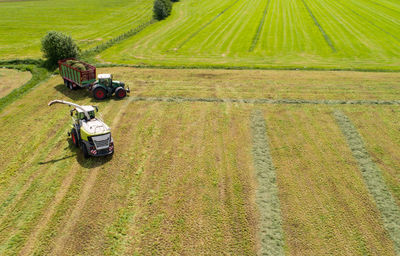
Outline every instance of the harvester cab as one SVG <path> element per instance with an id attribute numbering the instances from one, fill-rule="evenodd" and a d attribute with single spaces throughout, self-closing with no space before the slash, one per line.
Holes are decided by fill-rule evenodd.
<path id="1" fill-rule="evenodd" d="M 92 88 L 93 95 L 95 99 L 100 100 L 110 96 L 114 93 L 115 93 L 116 97 L 120 99 L 124 98 L 130 91 L 129 87 L 125 88 L 125 83 L 119 81 L 113 80 L 113 78 L 111 74 L 98 74 L 98 79 L 94 84 Z"/>
<path id="2" fill-rule="evenodd" d="M 75 108 L 70 111 L 73 121 L 71 126 L 71 130 L 68 134 L 71 138 L 74 145 L 82 150 L 85 158 L 92 156 L 102 156 L 114 154 L 114 146 L 113 139 L 111 135 L 111 129 L 100 119 L 96 116 L 95 112 L 99 112 L 97 106 L 81 106 L 74 103 L 58 100 L 53 100 L 48 105 L 50 106 L 57 103 L 64 104 Z"/>

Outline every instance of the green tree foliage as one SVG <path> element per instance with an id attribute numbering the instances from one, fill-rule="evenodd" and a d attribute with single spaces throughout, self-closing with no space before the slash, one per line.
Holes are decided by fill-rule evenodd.
<path id="1" fill-rule="evenodd" d="M 48 65 L 52 66 L 56 65 L 58 60 L 69 58 L 74 58 L 78 57 L 79 53 L 79 49 L 78 47 L 71 37 L 60 32 L 54 31 L 49 31 L 42 39 L 42 45 L 41 49 L 43 53 L 45 58 L 47 59 Z"/>
<path id="2" fill-rule="evenodd" d="M 155 0 L 154 2 L 153 13 L 153 17 L 158 20 L 162 20 L 169 16 L 171 12 L 172 8 L 172 2 L 169 0 Z"/>

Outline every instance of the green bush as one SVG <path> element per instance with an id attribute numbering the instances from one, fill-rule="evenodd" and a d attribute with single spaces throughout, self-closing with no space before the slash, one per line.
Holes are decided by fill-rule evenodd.
<path id="1" fill-rule="evenodd" d="M 42 45 L 41 49 L 43 53 L 45 58 L 47 59 L 48 65 L 52 66 L 56 65 L 58 60 L 69 58 L 77 58 L 79 54 L 79 49 L 78 47 L 71 37 L 60 32 L 54 31 L 50 31 L 43 37 L 42 41 Z"/>
<path id="2" fill-rule="evenodd" d="M 154 2 L 153 13 L 153 17 L 158 20 L 162 20 L 169 16 L 171 12 L 172 8 L 172 2 L 169 0 L 155 0 Z"/>

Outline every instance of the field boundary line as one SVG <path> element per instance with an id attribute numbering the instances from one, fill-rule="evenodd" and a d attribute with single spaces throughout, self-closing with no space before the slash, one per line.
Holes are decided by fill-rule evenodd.
<path id="1" fill-rule="evenodd" d="M 365 146 L 363 139 L 351 121 L 343 112 L 336 110 L 334 116 L 338 125 L 347 141 L 348 145 L 352 152 L 353 156 L 356 160 L 367 188 L 369 192 L 373 197 L 382 218 L 384 227 L 389 234 L 394 244 L 395 254 L 400 255 L 400 210 L 394 198 L 390 192 L 386 184 L 382 175 L 382 172 L 372 159 Z"/>
<path id="2" fill-rule="evenodd" d="M 82 57 L 85 58 L 94 56 L 100 53 L 116 44 L 133 36 L 139 33 L 144 30 L 144 29 L 150 25 L 155 23 L 156 21 L 152 18 L 151 20 L 141 24 L 134 28 L 124 33 L 105 42 L 101 44 L 87 50 L 82 53 Z"/>
<path id="3" fill-rule="evenodd" d="M 267 16 L 268 11 L 270 2 L 272 0 L 268 0 L 266 7 L 265 7 L 262 19 L 261 19 L 257 30 L 253 38 L 251 47 L 249 48 L 249 52 L 253 52 L 258 42 L 259 38 L 261 34 L 261 31 L 264 25 L 266 16 Z"/>
<path id="4" fill-rule="evenodd" d="M 317 19 L 313 14 L 311 10 L 307 4 L 306 4 L 305 0 L 301 0 L 306 8 L 309 14 L 313 20 L 316 26 L 318 27 L 326 42 L 329 46 L 333 52 L 335 52 L 337 51 L 331 39 L 320 24 Z"/>
<path id="5" fill-rule="evenodd" d="M 244 99 L 236 98 L 238 99 L 230 98 L 197 98 L 175 97 L 139 97 L 130 97 L 132 102 L 133 101 L 166 102 L 173 102 L 177 103 L 190 102 L 199 102 L 222 103 L 235 103 L 258 104 L 293 104 L 302 105 L 300 104 L 309 105 L 400 105 L 400 100 L 393 100 L 389 101 L 381 100 L 314 100 L 292 99 Z"/>
<path id="6" fill-rule="evenodd" d="M 258 183 L 256 194 L 256 202 L 259 208 L 260 220 L 260 230 L 259 228 L 261 246 L 260 251 L 260 255 L 284 255 L 284 237 L 282 227 L 282 220 L 280 207 L 280 203 L 278 195 L 278 188 L 276 180 L 276 170 L 270 154 L 269 141 L 267 134 L 266 122 L 264 118 L 261 110 L 256 110 L 252 112 L 251 121 L 251 125 L 253 137 L 253 161 Z"/>
<path id="7" fill-rule="evenodd" d="M 179 45 L 178 44 L 177 50 L 181 49 L 184 45 L 192 39 L 203 30 L 212 23 L 218 18 L 221 16 L 232 7 L 240 0 L 236 0 L 235 2 L 226 8 L 221 12 L 218 14 L 212 19 L 204 25 L 199 29 L 192 34 L 185 40 Z"/>

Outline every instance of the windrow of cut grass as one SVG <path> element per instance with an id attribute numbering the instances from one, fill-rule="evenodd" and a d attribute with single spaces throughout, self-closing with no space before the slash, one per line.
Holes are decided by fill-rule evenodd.
<path id="1" fill-rule="evenodd" d="M 20 70 L 2 68 L 0 70 L 0 98 L 4 97 L 14 89 L 20 87 L 31 79 L 32 75 L 29 71 L 18 71 Z"/>
<path id="2" fill-rule="evenodd" d="M 370 193 L 373 197 L 378 208 L 385 228 L 390 235 L 393 241 L 396 254 L 400 254 L 400 209 L 386 184 L 381 171 L 371 158 L 364 144 L 363 140 L 354 126 L 351 121 L 342 111 L 335 111 L 334 115 L 345 137 L 354 157 L 357 161 L 363 178 Z"/>
<path id="3" fill-rule="evenodd" d="M 276 178 L 275 168 L 270 155 L 269 142 L 267 136 L 267 132 L 265 120 L 262 111 L 258 110 L 253 112 L 251 120 L 253 139 L 253 148 L 254 166 L 258 182 L 256 200 L 259 207 L 260 221 L 260 240 L 261 246 L 259 254 L 262 255 L 284 255 L 284 243 L 283 236 L 281 215 Z"/>
<path id="4" fill-rule="evenodd" d="M 351 120 L 364 140 L 366 148 L 372 159 L 379 167 L 387 185 L 397 202 L 398 206 L 400 206 L 400 160 L 399 156 L 400 144 L 400 132 L 399 134 L 400 120 L 399 111 L 397 107 L 361 107 L 357 108 L 346 108 L 344 112 Z"/>
<path id="5" fill-rule="evenodd" d="M 85 50 L 105 42 L 134 28 L 151 19 L 153 1 L 149 0 L 138 0 L 134 1 L 114 0 L 105 2 L 97 0 L 91 0 L 83 2 L 79 2 L 72 0 L 61 1 L 61 0 L 53 1 L 12 1 L 0 2 L 0 24 L 2 24 L 0 31 L 0 59 L 31 58 L 37 58 L 41 56 L 40 49 L 40 41 L 47 31 L 54 30 L 61 31 L 70 35 L 77 40 L 79 47 Z M 46 14 L 44 19 L 42 14 Z"/>
<path id="6" fill-rule="evenodd" d="M 270 142 L 271 155 L 276 169 L 278 188 L 281 207 L 285 240 L 285 253 L 289 255 L 366 255 L 370 254 L 387 255 L 394 255 L 393 245 L 389 235 L 385 230 L 378 210 L 366 187 L 344 138 L 332 115 L 330 109 L 326 107 L 296 106 L 276 106 L 264 108 L 264 116 L 269 125 L 267 131 Z"/>
<path id="7" fill-rule="evenodd" d="M 399 13 L 380 7 L 377 15 L 374 3 L 364 4 L 363 0 L 356 0 L 348 2 L 327 0 L 321 1 L 300 0 L 288 1 L 272 0 L 268 1 L 254 0 L 248 1 L 238 0 L 213 2 L 204 0 L 201 6 L 193 0 L 187 0 L 176 4 L 171 16 L 167 20 L 151 25 L 135 36 L 106 50 L 97 57 L 100 62 L 108 62 L 139 65 L 188 67 L 193 66 L 260 68 L 345 69 L 380 70 L 398 70 L 399 54 L 399 45 L 397 34 L 399 23 Z"/>

